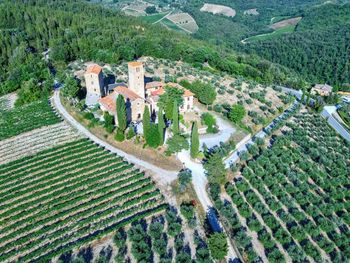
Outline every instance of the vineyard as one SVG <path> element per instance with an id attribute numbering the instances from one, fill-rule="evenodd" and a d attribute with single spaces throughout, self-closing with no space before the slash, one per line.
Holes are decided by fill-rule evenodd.
<path id="1" fill-rule="evenodd" d="M 162 196 L 149 177 L 119 157 L 100 148 L 85 139 L 80 139 L 42 151 L 33 155 L 0 165 L 0 261 L 46 262 L 52 258 L 76 247 L 86 244 L 132 222 L 166 209 Z"/>
<path id="2" fill-rule="evenodd" d="M 47 100 L 44 100 L 36 102 L 21 107 L 10 109 L 0 109 L 0 140 L 15 136 L 21 133 L 33 130 L 43 126 L 51 125 L 60 122 L 60 118 L 53 112 L 51 107 Z"/>
<path id="3" fill-rule="evenodd" d="M 8 162 L 27 156 L 31 155 L 51 147 L 58 145 L 64 144 L 79 138 L 79 134 L 74 131 L 66 122 L 59 122 L 59 123 L 47 126 L 31 131 L 0 141 L 0 164 Z"/>
<path id="4" fill-rule="evenodd" d="M 226 185 L 227 200 L 223 201 L 217 196 L 212 196 L 216 201 L 216 205 L 238 247 L 248 262 L 256 261 L 259 257 L 265 262 L 323 262 L 327 261 L 336 262 L 348 262 L 350 258 L 350 204 L 349 180 L 350 168 L 350 145 L 338 136 L 326 123 L 320 116 L 307 113 L 301 113 L 292 118 L 282 130 L 283 135 L 273 136 L 271 140 L 272 146 L 268 148 L 259 147 L 257 151 L 250 151 L 251 159 L 241 163 L 241 168 L 232 183 Z"/>

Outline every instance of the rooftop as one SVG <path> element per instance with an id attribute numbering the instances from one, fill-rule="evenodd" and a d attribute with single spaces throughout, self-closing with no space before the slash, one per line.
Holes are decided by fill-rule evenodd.
<path id="1" fill-rule="evenodd" d="M 164 85 L 164 83 L 162 82 L 157 81 L 154 81 L 146 83 L 145 88 L 146 89 L 154 88 L 159 87 L 163 87 Z"/>
<path id="2" fill-rule="evenodd" d="M 131 100 L 132 101 L 138 99 L 142 99 L 141 97 L 134 92 L 128 88 L 124 86 L 116 86 L 118 87 L 114 88 L 114 92 L 118 94 L 120 94 L 124 96 L 124 98 L 127 98 Z"/>
<path id="3" fill-rule="evenodd" d="M 86 72 L 89 73 L 98 74 L 102 71 L 102 67 L 98 66 L 100 65 L 95 64 L 93 65 L 92 65 L 88 67 Z"/>
<path id="4" fill-rule="evenodd" d="M 116 94 L 113 93 L 109 95 L 99 99 L 99 103 L 105 107 L 110 113 L 112 113 L 116 112 Z"/>
<path id="5" fill-rule="evenodd" d="M 128 62 L 128 66 L 132 67 L 136 67 L 141 66 L 144 64 L 142 62 L 134 61 L 130 62 Z"/>

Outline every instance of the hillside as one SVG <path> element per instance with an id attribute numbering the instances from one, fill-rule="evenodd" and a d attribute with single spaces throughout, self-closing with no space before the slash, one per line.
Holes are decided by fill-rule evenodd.
<path id="1" fill-rule="evenodd" d="M 287 66 L 298 72 L 307 79 L 312 82 L 326 82 L 337 86 L 341 89 L 350 89 L 344 85 L 350 82 L 349 56 L 350 40 L 350 4 L 342 5 L 327 4 L 310 10 L 303 13 L 303 18 L 297 26 L 294 33 L 250 43 L 242 48 L 248 52 L 254 53 L 274 62 Z"/>
<path id="2" fill-rule="evenodd" d="M 219 48 L 182 34 L 178 34 L 157 25 L 152 26 L 136 18 L 128 17 L 117 11 L 109 10 L 94 4 L 87 5 L 82 1 L 48 1 L 6 1 L 0 5 L 0 11 L 2 15 L 0 19 L 0 28 L 4 35 L 0 41 L 1 48 L 0 61 L 3 66 L 0 71 L 1 80 L 0 94 L 4 94 L 15 90 L 21 87 L 20 100 L 24 96 L 33 100 L 38 98 L 44 93 L 53 81 L 46 67 L 53 63 L 59 73 L 64 69 L 68 62 L 79 59 L 99 61 L 107 63 L 117 63 L 123 60 L 129 61 L 144 55 L 188 62 L 197 67 L 201 67 L 205 61 L 214 69 L 250 78 L 260 82 L 269 82 L 288 83 L 295 86 L 299 83 L 298 78 L 288 70 L 252 56 L 240 55 L 227 49 Z M 46 64 L 42 58 L 42 53 L 49 49 L 49 60 Z"/>

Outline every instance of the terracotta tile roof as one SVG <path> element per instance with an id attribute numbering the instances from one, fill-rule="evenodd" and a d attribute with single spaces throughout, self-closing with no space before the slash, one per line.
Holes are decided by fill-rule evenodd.
<path id="1" fill-rule="evenodd" d="M 86 72 L 89 73 L 98 74 L 102 71 L 102 67 L 98 66 L 100 65 L 95 64 L 90 66 L 89 66 Z"/>
<path id="2" fill-rule="evenodd" d="M 115 113 L 116 111 L 116 97 L 113 93 L 105 97 L 99 99 L 99 103 L 111 113 Z"/>
<path id="3" fill-rule="evenodd" d="M 159 88 L 161 89 L 156 90 L 152 92 L 151 91 L 151 96 L 159 96 L 165 93 L 165 90 L 163 88 Z"/>
<path id="4" fill-rule="evenodd" d="M 144 64 L 142 62 L 134 61 L 130 62 L 128 62 L 128 66 L 135 67 L 141 66 Z"/>
<path id="5" fill-rule="evenodd" d="M 128 88 L 124 86 L 119 86 L 115 88 L 114 87 L 114 92 L 117 92 L 115 93 L 120 94 L 127 98 L 128 98 L 132 101 L 138 99 L 142 99 L 141 97 L 134 92 Z"/>
<path id="6" fill-rule="evenodd" d="M 162 82 L 157 81 L 154 81 L 146 83 L 145 89 L 155 88 L 158 87 L 164 87 L 164 83 Z"/>
<path id="7" fill-rule="evenodd" d="M 184 97 L 188 97 L 195 96 L 193 95 L 195 94 L 190 91 L 186 89 L 184 89 L 184 93 L 183 95 Z"/>

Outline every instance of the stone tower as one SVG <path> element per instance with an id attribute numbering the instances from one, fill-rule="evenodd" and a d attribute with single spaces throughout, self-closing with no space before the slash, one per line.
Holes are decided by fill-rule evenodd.
<path id="1" fill-rule="evenodd" d="M 93 66 L 89 66 L 85 74 L 84 75 L 87 93 L 86 96 L 86 100 L 85 102 L 87 106 L 93 106 L 97 104 L 99 99 L 103 96 L 102 95 L 104 84 L 102 69 L 99 65 L 91 65 Z"/>
<path id="2" fill-rule="evenodd" d="M 129 62 L 128 65 L 128 81 L 129 89 L 131 90 L 144 99 L 145 97 L 145 93 L 144 74 L 144 70 L 142 62 L 138 62 L 134 61 L 136 62 Z"/>

